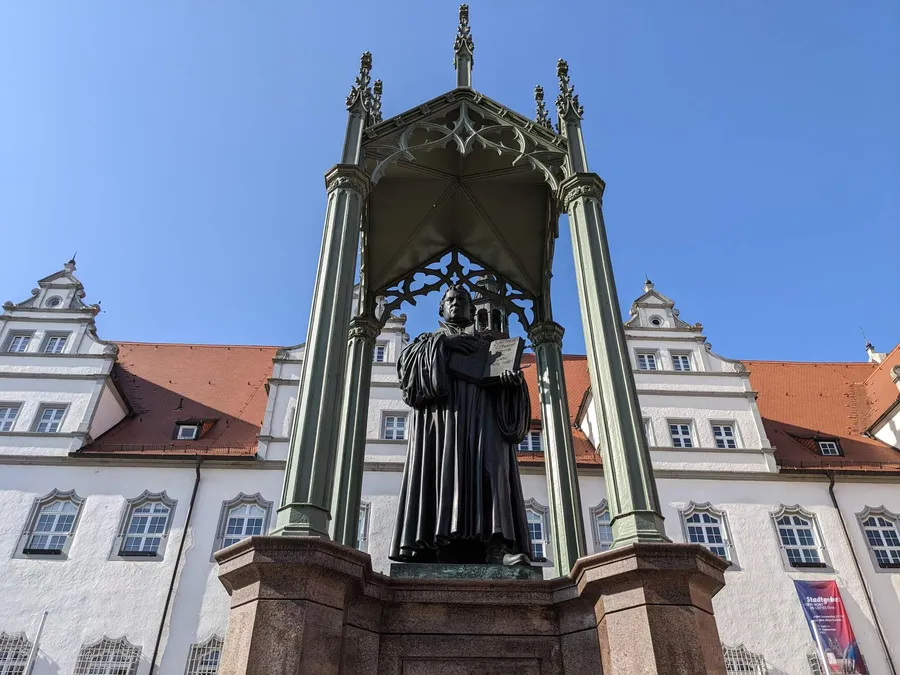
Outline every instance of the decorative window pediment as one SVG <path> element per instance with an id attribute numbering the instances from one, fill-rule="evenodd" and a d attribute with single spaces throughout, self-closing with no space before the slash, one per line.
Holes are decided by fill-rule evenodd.
<path id="1" fill-rule="evenodd" d="M 84 500 L 72 490 L 63 492 L 55 489 L 45 496 L 35 499 L 17 548 L 17 555 L 59 557 L 64 559 L 67 554 L 78 523 Z"/>
<path id="2" fill-rule="evenodd" d="M 532 550 L 532 561 L 537 562 L 547 562 L 551 547 L 549 520 L 549 508 L 530 498 L 524 502 Z"/>
<path id="3" fill-rule="evenodd" d="M 221 510 L 213 553 L 238 542 L 248 537 L 264 534 L 268 531 L 273 502 L 264 500 L 259 492 L 251 495 L 240 493 L 233 499 L 223 502 Z"/>
<path id="4" fill-rule="evenodd" d="M 828 569 L 825 546 L 814 514 L 797 505 L 789 506 L 781 505 L 779 509 L 771 514 L 779 544 L 786 567 L 801 569 Z"/>
<path id="5" fill-rule="evenodd" d="M 680 513 L 686 542 L 700 544 L 723 559 L 735 564 L 735 554 L 732 540 L 725 512 L 716 508 L 708 502 L 699 504 L 692 501 Z"/>
<path id="6" fill-rule="evenodd" d="M 146 490 L 137 497 L 127 500 L 125 509 L 113 550 L 113 557 L 119 559 L 151 559 L 162 560 L 177 502 L 169 497 L 166 492 L 152 493 Z"/>
<path id="7" fill-rule="evenodd" d="M 219 668 L 220 659 L 224 641 L 221 637 L 214 635 L 207 640 L 201 643 L 196 643 L 191 646 L 188 660 L 185 671 L 185 675 L 217 675 Z"/>
<path id="8" fill-rule="evenodd" d="M 594 548 L 594 552 L 600 552 L 610 550 L 613 544 L 613 534 L 611 524 L 611 516 L 607 500 L 603 499 L 600 503 L 590 509 L 591 526 Z"/>
<path id="9" fill-rule="evenodd" d="M 875 569 L 879 571 L 895 572 L 900 566 L 900 515 L 894 513 L 882 506 L 876 507 L 866 506 L 862 512 L 856 514 L 862 530 Z"/>
<path id="10" fill-rule="evenodd" d="M 725 660 L 726 675 L 768 675 L 769 671 L 768 666 L 763 656 L 750 651 L 742 644 L 735 647 L 731 647 L 723 644 L 722 647 Z"/>

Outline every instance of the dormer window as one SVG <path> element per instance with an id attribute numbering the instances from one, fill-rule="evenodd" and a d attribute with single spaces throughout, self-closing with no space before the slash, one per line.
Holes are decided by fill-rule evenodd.
<path id="1" fill-rule="evenodd" d="M 819 440 L 816 444 L 821 455 L 826 456 L 842 456 L 842 453 L 838 440 Z"/>
<path id="2" fill-rule="evenodd" d="M 199 424 L 178 424 L 176 427 L 176 440 L 195 440 L 199 437 L 200 428 Z"/>

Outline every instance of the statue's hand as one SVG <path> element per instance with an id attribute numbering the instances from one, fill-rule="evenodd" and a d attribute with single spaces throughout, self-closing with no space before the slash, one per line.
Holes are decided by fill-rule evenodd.
<path id="1" fill-rule="evenodd" d="M 445 337 L 445 343 L 450 350 L 459 352 L 463 354 L 471 354 L 478 350 L 480 346 L 478 340 L 466 334 L 459 334 L 453 335 Z"/>
<path id="2" fill-rule="evenodd" d="M 524 376 L 521 370 L 513 371 L 512 369 L 502 372 L 500 378 L 502 384 L 508 386 L 518 386 L 524 380 Z"/>

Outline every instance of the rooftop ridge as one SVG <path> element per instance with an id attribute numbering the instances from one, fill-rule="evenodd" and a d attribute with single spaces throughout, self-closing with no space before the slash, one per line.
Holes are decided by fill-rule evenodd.
<path id="1" fill-rule="evenodd" d="M 152 346 L 175 347 L 191 347 L 214 348 L 239 349 L 258 349 L 262 350 L 271 349 L 277 350 L 286 346 L 251 344 L 219 344 L 197 343 L 161 342 L 126 341 L 122 340 L 111 340 L 109 341 L 121 346 Z"/>

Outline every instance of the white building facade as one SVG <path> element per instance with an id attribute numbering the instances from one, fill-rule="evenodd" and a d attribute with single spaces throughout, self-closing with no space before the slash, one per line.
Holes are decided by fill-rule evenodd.
<path id="1" fill-rule="evenodd" d="M 304 347 L 211 346 L 105 342 L 96 335 L 97 306 L 88 306 L 72 260 L 59 272 L 41 280 L 28 301 L 5 304 L 0 328 L 0 673 L 19 673 L 32 661 L 34 675 L 129 673 L 214 674 L 228 617 L 228 596 L 218 580 L 213 552 L 246 536 L 267 532 L 280 498 Z M 867 364 L 746 363 L 714 355 L 699 326 L 682 322 L 672 302 L 648 283 L 632 307 L 626 332 L 669 539 L 703 544 L 732 563 L 714 606 L 730 672 L 818 673 L 814 646 L 792 583 L 794 579 L 836 580 L 870 673 L 889 673 L 900 660 L 900 404 L 900 351 L 875 355 Z M 374 569 L 385 574 L 406 446 L 406 410 L 397 381 L 395 361 L 408 340 L 403 316 L 391 318 L 375 346 L 359 546 L 371 554 Z M 583 357 L 565 359 L 589 552 L 603 551 L 610 543 L 598 430 Z M 539 419 L 519 454 L 535 551 L 552 556 Z M 539 560 L 547 576 L 552 575 L 552 561 Z M 533 359 L 523 367 L 533 383 Z"/>

